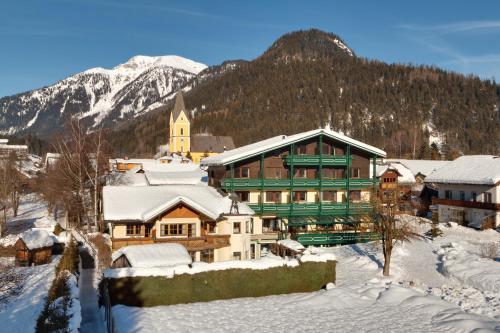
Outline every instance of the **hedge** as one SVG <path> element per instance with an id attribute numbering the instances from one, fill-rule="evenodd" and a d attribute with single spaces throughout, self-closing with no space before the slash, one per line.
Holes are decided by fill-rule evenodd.
<path id="1" fill-rule="evenodd" d="M 45 303 L 44 307 L 37 320 L 36 331 L 37 333 L 54 332 L 66 332 L 69 324 L 69 318 L 66 311 L 70 305 L 70 292 L 67 280 L 69 276 L 63 272 L 67 272 L 78 275 L 79 257 L 78 247 L 75 241 L 72 240 L 66 247 L 60 260 L 55 270 L 55 277 L 53 281 L 47 297 Z M 62 299 L 62 304 L 58 304 L 56 308 L 56 300 Z M 58 311 L 61 307 L 63 311 Z"/>
<path id="2" fill-rule="evenodd" d="M 326 262 L 306 262 L 294 267 L 287 266 L 271 268 L 264 270 L 240 269 L 232 269 L 191 274 L 176 275 L 172 278 L 158 277 L 142 277 L 110 278 L 105 280 L 112 305 L 121 304 L 129 306 L 145 307 L 209 301 L 245 297 L 256 297 L 272 295 L 315 291 L 325 287 L 328 282 L 335 282 L 335 260 Z"/>

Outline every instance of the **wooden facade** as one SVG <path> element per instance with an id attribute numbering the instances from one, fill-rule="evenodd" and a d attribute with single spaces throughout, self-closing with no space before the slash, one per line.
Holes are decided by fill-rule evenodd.
<path id="1" fill-rule="evenodd" d="M 189 251 L 197 251 L 222 248 L 230 245 L 230 235 L 204 235 L 206 236 L 179 238 L 166 238 L 144 237 L 122 238 L 112 238 L 112 249 L 116 250 L 122 247 L 132 245 L 139 245 L 159 243 L 177 243 L 183 245 Z"/>
<path id="2" fill-rule="evenodd" d="M 51 261 L 52 253 L 52 246 L 48 247 L 35 248 L 30 250 L 26 245 L 22 238 L 19 238 L 16 242 L 14 246 L 16 251 L 15 261 L 17 266 L 26 266 L 46 264 Z"/>
<path id="3" fill-rule="evenodd" d="M 349 230 L 352 224 L 362 224 L 360 217 L 369 213 L 372 208 L 369 202 L 370 193 L 378 191 L 377 179 L 371 176 L 371 168 L 375 169 L 377 154 L 346 143 L 320 132 L 314 136 L 259 153 L 253 153 L 247 157 L 239 157 L 233 161 L 222 164 L 209 164 L 208 170 L 209 184 L 230 193 L 234 192 L 246 201 L 262 221 L 266 218 L 278 218 L 282 226 L 280 237 L 285 237 L 289 234 L 300 242 L 308 240 L 309 245 L 331 245 L 335 240 L 325 240 L 325 234 L 358 230 Z M 345 242 L 353 242 L 353 237 L 347 237 Z M 341 237 L 339 245 L 345 240 Z"/>

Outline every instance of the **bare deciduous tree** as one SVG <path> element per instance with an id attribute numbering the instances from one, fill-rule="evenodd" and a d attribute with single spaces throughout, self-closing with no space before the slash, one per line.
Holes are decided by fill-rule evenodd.
<path id="1" fill-rule="evenodd" d="M 99 217 L 99 202 L 100 182 L 107 166 L 107 157 L 104 151 L 105 146 L 104 133 L 101 129 L 95 133 L 87 133 L 85 128 L 79 119 L 75 118 L 68 122 L 65 133 L 56 139 L 53 148 L 59 155 L 57 162 L 47 170 L 43 179 L 40 183 L 40 190 L 45 200 L 51 208 L 58 204 L 62 204 L 68 213 L 69 219 L 75 221 L 77 226 L 87 225 L 87 229 L 90 230 L 90 222 L 96 223 Z"/>
<path id="2" fill-rule="evenodd" d="M 408 241 L 419 236 L 413 232 L 411 225 L 413 221 L 400 219 L 397 217 L 396 213 L 398 209 L 398 201 L 395 196 L 391 196 L 389 199 L 381 200 L 376 194 L 372 193 L 371 197 L 372 204 L 374 208 L 371 218 L 377 232 L 380 234 L 384 259 L 383 274 L 385 276 L 390 276 L 390 267 L 392 252 L 395 245 L 398 242 Z"/>
<path id="3" fill-rule="evenodd" d="M 6 208 L 12 208 L 14 217 L 17 216 L 21 196 L 23 189 L 23 185 L 24 177 L 19 170 L 20 170 L 22 161 L 20 161 L 17 156 L 14 152 L 9 155 L 7 159 L 2 160 L 0 164 L 0 201 L 4 211 L 4 218 Z"/>

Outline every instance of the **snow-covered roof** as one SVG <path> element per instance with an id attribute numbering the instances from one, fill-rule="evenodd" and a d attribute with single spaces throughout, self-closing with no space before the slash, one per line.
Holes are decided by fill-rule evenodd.
<path id="1" fill-rule="evenodd" d="M 278 244 L 283 246 L 291 250 L 298 252 L 305 250 L 305 248 L 302 244 L 297 241 L 290 239 L 284 239 L 282 240 L 278 240 Z"/>
<path id="2" fill-rule="evenodd" d="M 166 185 L 164 186 L 141 186 L 137 187 L 121 186 L 105 186 L 103 189 L 103 204 L 104 220 L 109 221 L 138 221 L 147 222 L 164 212 L 180 203 L 184 204 L 212 219 L 216 220 L 222 215 L 230 214 L 232 201 L 227 196 L 223 197 L 216 189 L 205 185 Z M 246 203 L 238 203 L 239 213 L 242 215 L 254 215 L 253 211 Z"/>
<path id="3" fill-rule="evenodd" d="M 385 157 L 386 155 L 385 151 L 356 140 L 337 132 L 327 129 L 318 129 L 287 136 L 283 135 L 274 137 L 254 143 L 224 152 L 218 155 L 208 157 L 201 160 L 201 165 L 223 165 L 260 154 L 269 151 L 322 134 L 339 141 L 369 152 L 381 157 Z"/>
<path id="4" fill-rule="evenodd" d="M 198 168 L 197 170 L 189 172 L 190 171 L 182 172 L 157 172 L 149 171 L 145 173 L 145 175 L 150 185 L 161 185 L 188 184 L 192 185 L 201 184 L 206 184 L 207 172 L 202 170 Z"/>
<path id="5" fill-rule="evenodd" d="M 425 178 L 425 182 L 434 183 L 467 184 L 493 185 L 500 184 L 500 157 L 491 155 L 467 155 L 458 158 L 432 173 Z"/>
<path id="6" fill-rule="evenodd" d="M 376 165 L 376 177 L 380 177 L 388 170 L 392 170 L 396 171 L 399 175 L 398 176 L 398 183 L 403 184 L 412 184 L 416 183 L 415 177 L 411 171 L 403 165 L 399 163 L 387 163 L 389 164 Z M 370 179 L 372 176 L 372 168 L 370 168 Z"/>
<path id="7" fill-rule="evenodd" d="M 114 261 L 123 255 L 125 256 L 132 267 L 142 268 L 161 267 L 168 267 L 180 265 L 189 265 L 192 263 L 192 259 L 185 247 L 183 245 L 175 243 L 166 243 L 162 244 L 133 245 L 120 248 L 120 249 L 112 254 L 112 260 Z"/>
<path id="8" fill-rule="evenodd" d="M 20 240 L 21 238 L 29 250 L 40 248 L 49 247 L 53 246 L 54 242 L 50 234 L 45 230 L 40 230 L 30 230 L 23 232 L 20 236 Z"/>
<path id="9" fill-rule="evenodd" d="M 206 184 L 208 178 L 206 171 L 200 169 L 198 165 L 191 163 L 172 163 L 168 164 L 160 163 L 145 163 L 142 168 L 138 167 L 133 168 L 124 172 L 113 172 L 108 178 L 108 185 L 144 186 L 153 185 L 189 185 Z"/>
<path id="10" fill-rule="evenodd" d="M 191 185 L 202 184 L 207 178 L 207 171 L 201 170 L 199 166 L 193 163 L 173 163 L 167 164 L 161 163 L 159 164 L 148 164 L 143 166 L 143 169 L 150 185 L 165 185 L 182 184 Z"/>
<path id="11" fill-rule="evenodd" d="M 108 185 L 121 186 L 148 186 L 149 184 L 147 179 L 144 173 L 139 173 L 132 171 L 134 170 L 130 170 L 125 172 L 114 172 L 109 175 L 107 179 Z"/>
<path id="12" fill-rule="evenodd" d="M 432 172 L 437 170 L 451 162 L 452 161 L 436 160 L 421 160 L 399 159 L 385 159 L 384 161 L 388 163 L 399 163 L 403 165 L 410 170 L 415 177 L 419 173 L 420 173 L 426 176 L 430 175 Z"/>

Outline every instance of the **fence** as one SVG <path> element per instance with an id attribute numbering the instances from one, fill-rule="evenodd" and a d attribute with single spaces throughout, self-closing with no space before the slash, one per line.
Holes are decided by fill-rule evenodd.
<path id="1" fill-rule="evenodd" d="M 104 309 L 105 309 L 105 318 L 106 328 L 108 333 L 115 333 L 113 316 L 112 313 L 112 306 L 108 290 L 107 281 L 103 279 L 102 286 L 102 290 L 101 290 Z"/>
<path id="2" fill-rule="evenodd" d="M 86 249 L 87 248 L 88 249 L 90 253 L 93 257 L 96 262 L 98 258 L 97 251 L 92 243 L 88 238 L 87 235 L 83 234 L 79 229 L 72 229 L 71 232 L 72 236 L 78 241 L 83 243 Z"/>

